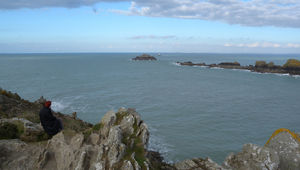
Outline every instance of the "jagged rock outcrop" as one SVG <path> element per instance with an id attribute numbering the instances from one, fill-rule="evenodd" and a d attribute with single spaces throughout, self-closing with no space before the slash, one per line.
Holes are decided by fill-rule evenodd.
<path id="1" fill-rule="evenodd" d="M 157 60 L 155 57 L 147 54 L 143 54 L 134 58 L 131 59 L 133 60 Z"/>
<path id="2" fill-rule="evenodd" d="M 265 169 L 270 170 L 277 170 L 278 168 L 279 162 L 279 158 L 277 154 L 274 150 L 271 149 L 266 147 L 262 147 L 252 144 L 245 144 L 243 148 L 242 152 L 235 154 L 229 155 L 224 162 L 225 167 L 229 169 L 240 170 L 261 170 Z"/>
<path id="3" fill-rule="evenodd" d="M 229 155 L 225 160 L 223 164 L 219 165 L 210 159 L 197 158 L 186 160 L 172 164 L 164 163 L 161 155 L 157 152 L 147 150 L 149 138 L 149 131 L 147 126 L 141 119 L 140 115 L 133 109 L 120 108 L 117 112 L 111 111 L 107 112 L 103 117 L 100 122 L 92 126 L 74 117 L 57 113 L 54 114 L 63 118 L 65 129 L 51 138 L 45 134 L 39 122 L 35 122 L 22 117 L 23 114 L 15 113 L 21 111 L 27 106 L 37 109 L 44 100 L 43 98 L 34 103 L 29 102 L 22 99 L 16 94 L 8 92 L 2 90 L 0 94 L 0 109 L 1 113 L 0 122 L 0 169 L 33 169 L 66 170 L 70 169 L 81 170 L 131 170 L 152 169 L 175 170 L 300 170 L 300 139 L 299 135 L 286 129 L 280 129 L 274 132 L 265 146 L 260 146 L 252 144 L 246 144 L 241 152 Z M 29 119 L 35 117 L 29 115 Z M 33 110 L 32 114 L 37 110 Z"/>
<path id="4" fill-rule="evenodd" d="M 286 129 L 285 128 L 282 132 L 270 139 L 270 141 L 264 146 L 273 150 L 278 154 L 279 158 L 279 169 L 284 170 L 296 170 L 300 169 L 300 139 L 299 134 L 297 134 L 293 133 Z M 279 131 L 283 129 L 279 129 L 278 131 Z"/>
<path id="5" fill-rule="evenodd" d="M 282 66 L 278 65 L 276 65 L 272 62 L 266 63 L 268 62 L 262 61 L 256 61 L 255 66 L 252 65 L 242 66 L 237 62 L 224 62 L 217 64 L 216 64 L 194 63 L 190 61 L 186 62 L 177 62 L 177 64 L 184 66 L 204 66 L 210 68 L 216 68 L 233 69 L 237 69 L 248 70 L 253 72 L 266 73 L 272 73 L 285 74 L 296 75 L 300 75 L 300 60 L 290 59 Z"/>
<path id="6" fill-rule="evenodd" d="M 204 159 L 200 158 L 182 161 L 175 164 L 175 168 L 182 170 L 192 170 L 196 169 L 203 170 L 300 170 L 300 139 L 298 134 L 293 133 L 286 129 L 280 129 L 274 132 L 274 133 L 266 145 L 262 147 L 254 144 L 245 144 L 241 152 L 234 154 L 233 153 L 229 154 L 222 165 L 222 166 L 217 164 L 208 158 Z"/>
<path id="7" fill-rule="evenodd" d="M 17 169 L 21 166 L 30 169 L 57 169 L 61 170 L 68 169 L 75 169 L 79 170 L 84 169 L 140 169 L 150 169 L 152 165 L 150 160 L 146 157 L 147 153 L 147 146 L 149 138 L 149 132 L 146 124 L 141 119 L 139 114 L 133 109 L 125 109 L 123 108 L 116 112 L 109 111 L 101 120 L 99 129 L 94 128 L 88 129 L 89 133 L 78 133 L 72 130 L 64 130 L 56 135 L 50 140 L 36 144 L 39 147 L 33 147 L 34 144 L 26 143 L 18 139 L 6 140 L 1 140 L 0 149 L 6 152 L 1 152 L 1 168 L 6 169 Z M 26 160 L 30 158 L 30 162 Z M 20 152 L 23 154 L 16 154 Z"/>

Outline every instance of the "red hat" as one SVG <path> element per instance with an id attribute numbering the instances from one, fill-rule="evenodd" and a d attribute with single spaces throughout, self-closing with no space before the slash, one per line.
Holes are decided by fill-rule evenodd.
<path id="1" fill-rule="evenodd" d="M 45 107 L 49 108 L 51 105 L 51 101 L 46 101 L 44 105 Z"/>

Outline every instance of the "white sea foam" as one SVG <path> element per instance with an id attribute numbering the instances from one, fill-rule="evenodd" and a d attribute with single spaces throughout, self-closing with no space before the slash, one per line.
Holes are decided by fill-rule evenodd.
<path id="1" fill-rule="evenodd" d="M 230 69 L 236 71 L 251 72 L 250 70 L 246 69 Z"/>
<path id="2" fill-rule="evenodd" d="M 211 69 L 223 69 L 225 68 L 215 67 L 211 67 Z"/>
<path id="3" fill-rule="evenodd" d="M 174 62 L 170 63 L 176 66 L 182 66 L 180 64 L 176 62 Z"/>
<path id="4" fill-rule="evenodd" d="M 68 105 L 64 104 L 61 102 L 53 101 L 51 105 L 51 109 L 52 109 L 57 112 L 64 110 L 67 106 L 68 108 Z"/>
<path id="5" fill-rule="evenodd" d="M 275 75 L 280 76 L 290 76 L 290 74 L 286 74 L 274 73 Z M 273 73 L 268 73 L 271 74 Z"/>
<path id="6" fill-rule="evenodd" d="M 169 163 L 173 163 L 169 158 L 168 160 L 168 155 L 171 151 L 172 153 L 172 146 L 168 144 L 161 138 L 155 135 L 155 131 L 157 131 L 156 129 L 149 127 L 151 135 L 150 136 L 148 149 L 154 151 L 158 152 L 164 157 L 165 161 Z"/>
<path id="7" fill-rule="evenodd" d="M 82 100 L 82 96 L 67 96 L 69 97 L 65 97 L 57 99 L 53 99 L 51 106 L 51 110 L 52 109 L 57 112 L 67 112 L 65 111 L 71 112 L 75 111 L 77 112 L 84 111 L 85 108 L 81 108 L 81 105 L 78 104 L 82 102 L 77 102 Z M 86 107 L 85 105 L 84 107 Z"/>

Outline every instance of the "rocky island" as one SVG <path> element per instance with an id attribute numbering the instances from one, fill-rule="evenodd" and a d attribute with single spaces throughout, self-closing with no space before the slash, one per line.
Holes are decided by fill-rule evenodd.
<path id="1" fill-rule="evenodd" d="M 143 54 L 134 58 L 131 59 L 135 61 L 138 60 L 157 60 L 155 57 L 147 54 Z"/>
<path id="2" fill-rule="evenodd" d="M 45 99 L 42 97 L 36 101 L 32 102 L 22 99 L 18 94 L 0 89 L 0 169 L 41 169 L 58 170 L 69 169 L 84 170 L 88 169 L 93 170 L 140 170 L 144 169 L 189 170 L 193 169 L 206 170 L 272 170 L 300 170 L 300 140 L 299 135 L 286 129 L 280 129 L 275 131 L 264 147 L 253 144 L 246 144 L 241 152 L 229 154 L 222 165 L 217 164 L 209 158 L 194 158 L 173 164 L 165 163 L 158 152 L 149 151 L 147 147 L 150 134 L 146 123 L 142 120 L 140 115 L 133 109 L 120 108 L 117 112 L 111 111 L 107 112 L 97 124 L 92 125 L 77 118 L 75 113 L 71 116 L 60 113 L 53 113 L 58 117 L 63 120 L 64 126 L 64 130 L 51 138 L 45 134 L 39 122 L 38 113 Z"/>
<path id="3" fill-rule="evenodd" d="M 283 66 L 277 65 L 276 65 L 272 62 L 267 63 L 266 61 L 256 61 L 255 65 L 241 66 L 240 63 L 236 62 L 225 62 L 217 64 L 216 64 L 194 63 L 189 61 L 187 62 L 177 62 L 177 64 L 184 66 L 204 66 L 210 68 L 214 68 L 214 67 L 218 68 L 231 69 L 239 69 L 248 70 L 253 72 L 266 73 L 274 73 L 285 74 L 296 75 L 300 75 L 300 61 L 295 59 L 289 59 Z"/>

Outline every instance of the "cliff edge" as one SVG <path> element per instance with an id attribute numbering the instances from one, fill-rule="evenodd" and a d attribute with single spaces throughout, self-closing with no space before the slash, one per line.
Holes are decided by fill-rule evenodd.
<path id="1" fill-rule="evenodd" d="M 44 99 L 42 98 L 33 103 L 22 99 L 16 94 L 1 89 L 0 98 L 0 159 L 0 169 L 38 169 L 65 170 L 69 169 L 84 170 L 88 169 L 93 170 L 130 170 L 155 169 L 178 170 L 191 170 L 195 169 L 204 170 L 300 170 L 300 140 L 299 135 L 286 129 L 280 129 L 275 131 L 264 147 L 253 144 L 245 144 L 241 152 L 229 154 L 221 166 L 209 158 L 195 158 L 171 164 L 165 163 L 159 153 L 151 151 L 147 149 L 150 134 L 147 126 L 138 113 L 133 109 L 120 108 L 117 112 L 111 111 L 107 112 L 97 124 L 93 125 L 80 120 L 74 116 L 65 115 L 60 113 L 54 113 L 62 119 L 66 129 L 49 139 L 45 134 L 36 116 L 40 108 L 40 104 Z"/>

